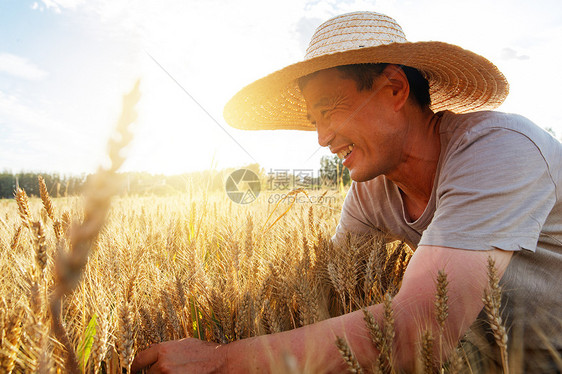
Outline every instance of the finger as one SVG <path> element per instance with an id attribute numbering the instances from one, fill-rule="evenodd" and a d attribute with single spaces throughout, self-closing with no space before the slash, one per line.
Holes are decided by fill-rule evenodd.
<path id="1" fill-rule="evenodd" d="M 134 359 L 131 368 L 131 372 L 134 373 L 156 362 L 158 358 L 158 354 L 159 344 L 154 344 L 147 349 L 138 353 Z"/>
<path id="2" fill-rule="evenodd" d="M 158 362 L 148 368 L 145 373 L 148 374 L 157 374 L 161 373 Z"/>

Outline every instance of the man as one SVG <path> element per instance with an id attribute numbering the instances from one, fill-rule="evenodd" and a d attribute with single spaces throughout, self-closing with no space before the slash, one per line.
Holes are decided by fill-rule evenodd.
<path id="1" fill-rule="evenodd" d="M 550 354 L 562 350 L 562 293 L 557 289 L 562 280 L 562 144 L 522 117 L 485 111 L 499 106 L 509 92 L 505 78 L 489 60 L 456 46 L 437 42 L 408 43 L 399 25 L 393 19 L 377 13 L 361 12 L 338 16 L 317 28 L 304 61 L 287 67 L 244 88 L 225 107 L 225 117 L 232 126 L 247 129 L 316 129 L 319 143 L 341 157 L 354 182 L 347 196 L 334 240 L 340 240 L 347 233 L 367 233 L 379 230 L 410 244 L 415 250 L 393 304 L 396 335 L 394 364 L 398 370 L 412 371 L 420 332 L 428 328 L 439 330 L 432 314 L 437 273 L 444 269 L 449 281 L 449 315 L 446 322 L 447 351 L 456 344 L 482 311 L 482 296 L 487 284 L 487 260 L 492 257 L 504 286 L 508 319 L 516 315 L 526 368 L 530 372 L 557 371 Z M 336 336 L 345 336 L 360 364 L 371 368 L 378 354 L 370 342 L 361 311 L 286 332 L 242 340 L 223 346 L 191 339 L 160 344 L 138 354 L 132 369 L 153 365 L 149 371 L 239 372 L 266 371 L 270 359 L 289 349 L 302 369 L 311 356 L 329 373 L 346 369 L 334 343 Z M 382 305 L 369 307 L 377 320 L 382 320 Z"/>

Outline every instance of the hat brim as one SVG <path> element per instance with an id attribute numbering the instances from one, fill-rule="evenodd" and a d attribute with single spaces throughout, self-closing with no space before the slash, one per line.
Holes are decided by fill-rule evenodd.
<path id="1" fill-rule="evenodd" d="M 452 44 L 430 41 L 432 42 L 394 43 L 373 47 L 356 49 L 319 56 L 290 65 L 250 84 L 233 96 L 225 106 L 223 115 L 227 123 L 234 128 L 249 130 L 273 130 L 277 129 L 298 130 L 316 130 L 307 118 L 306 104 L 296 83 L 299 78 L 318 71 L 342 65 L 366 63 L 390 63 L 408 66 L 418 69 L 429 82 L 432 103 L 430 108 L 434 111 L 448 110 L 458 113 L 495 109 L 504 101 L 509 91 L 509 86 L 507 80 L 497 67 L 484 57 Z"/>

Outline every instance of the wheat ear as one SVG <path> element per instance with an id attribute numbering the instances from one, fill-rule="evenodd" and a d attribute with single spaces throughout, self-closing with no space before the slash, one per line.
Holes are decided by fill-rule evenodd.
<path id="1" fill-rule="evenodd" d="M 434 311 L 436 320 L 439 326 L 439 359 L 440 361 L 443 353 L 444 326 L 448 315 L 448 282 L 446 273 L 442 269 L 438 273 L 436 285 L 436 291 L 434 304 L 435 308 Z"/>
<path id="2" fill-rule="evenodd" d="M 158 332 L 152 317 L 149 311 L 144 307 L 140 307 L 138 312 L 140 317 L 141 329 L 144 332 L 143 337 L 144 339 L 142 343 L 138 348 L 140 349 L 144 349 L 151 345 L 151 344 L 158 343 L 161 341 L 159 332 Z"/>
<path id="3" fill-rule="evenodd" d="M 363 373 L 363 370 L 359 364 L 356 358 L 353 354 L 345 339 L 341 338 L 342 337 L 337 337 L 336 341 L 336 345 L 340 353 L 348 368 L 348 372 L 353 373 Z"/>
<path id="4" fill-rule="evenodd" d="M 45 181 L 42 176 L 38 176 L 38 180 L 41 200 L 42 200 L 43 204 L 48 216 L 51 220 L 53 223 L 55 220 L 55 215 L 54 208 L 47 189 Z"/>
<path id="5" fill-rule="evenodd" d="M 420 352 L 422 363 L 423 368 L 423 372 L 426 373 L 431 374 L 435 372 L 435 366 L 433 352 L 433 345 L 434 341 L 433 336 L 431 330 L 427 330 L 422 334 L 421 345 L 421 352 Z"/>
<path id="6" fill-rule="evenodd" d="M 13 254 L 16 251 L 20 243 L 20 240 L 22 231 L 22 227 L 20 224 L 16 230 L 13 237 L 12 236 L 12 240 L 10 244 L 10 248 Z"/>
<path id="7" fill-rule="evenodd" d="M 394 323 L 394 319 L 392 305 L 392 297 L 386 292 L 383 303 L 384 308 L 382 328 L 376 321 L 373 315 L 367 309 L 363 309 L 364 317 L 372 342 L 379 351 L 379 356 L 377 360 L 376 368 L 382 372 L 394 372 L 393 364 L 392 351 L 395 334 Z"/>
<path id="8" fill-rule="evenodd" d="M 13 311 L 9 317 L 5 326 L 1 343 L 0 358 L 0 372 L 9 374 L 14 370 L 18 353 L 20 349 L 20 341 L 22 334 L 22 325 L 23 315 L 21 307 L 16 307 L 15 311 Z"/>
<path id="9" fill-rule="evenodd" d="M 463 366 L 463 360 L 457 348 L 457 349 L 453 350 L 449 358 L 449 368 L 448 373 L 451 374 L 457 374 L 461 373 Z"/>
<path id="10" fill-rule="evenodd" d="M 53 225 L 54 232 L 57 240 L 59 240 L 62 233 L 62 225 L 60 221 L 56 219 L 54 207 L 45 182 L 42 176 L 39 176 L 38 179 L 39 183 L 40 195 L 45 210 Z"/>
<path id="11" fill-rule="evenodd" d="M 118 341 L 118 345 L 121 367 L 125 369 L 127 373 L 130 373 L 130 369 L 134 356 L 134 333 L 132 305 L 129 301 L 124 301 L 120 306 L 118 311 L 119 317 Z"/>
<path id="12" fill-rule="evenodd" d="M 21 188 L 17 188 L 15 195 L 15 199 L 17 203 L 18 209 L 19 214 L 22 221 L 23 226 L 27 228 L 31 228 L 30 221 L 31 223 L 31 214 L 29 206 L 29 199 L 25 191 Z"/>
<path id="13" fill-rule="evenodd" d="M 169 287 L 168 289 L 161 289 L 161 300 L 165 315 L 166 315 L 166 329 L 169 340 L 174 340 L 180 338 L 182 329 L 178 315 L 173 303 Z"/>
<path id="14" fill-rule="evenodd" d="M 392 298 L 389 293 L 386 293 L 384 299 L 384 310 L 383 321 L 384 333 L 385 345 L 386 349 L 382 353 L 382 357 L 388 369 L 392 372 L 393 364 L 392 356 L 393 354 L 392 349 L 395 335 L 394 322 L 394 318 L 392 306 Z"/>
<path id="15" fill-rule="evenodd" d="M 501 288 L 499 285 L 499 278 L 495 266 L 495 262 L 492 257 L 488 257 L 488 286 L 484 292 L 483 303 L 484 301 L 484 307 L 494 338 L 500 349 L 500 353 L 502 362 L 503 373 L 509 373 L 507 346 L 508 339 L 505 327 L 502 322 L 502 319 L 500 311 L 501 305 Z"/>
<path id="16" fill-rule="evenodd" d="M 379 352 L 376 362 L 375 368 L 377 369 L 377 372 L 383 372 L 382 363 L 381 352 L 386 349 L 384 335 L 380 327 L 371 312 L 364 308 L 362 310 L 364 314 L 364 319 L 366 323 L 369 333 L 372 342 Z"/>
<path id="17" fill-rule="evenodd" d="M 103 316 L 99 316 L 102 317 L 99 322 L 97 328 L 95 339 L 91 349 L 91 357 L 92 365 L 94 373 L 98 373 L 100 371 L 102 363 L 105 359 L 107 353 L 108 347 L 108 340 L 107 321 L 103 320 Z"/>
<path id="18" fill-rule="evenodd" d="M 32 223 L 32 229 L 34 240 L 35 254 L 35 258 L 38 272 L 37 277 L 38 275 L 39 280 L 44 280 L 48 260 L 48 256 L 44 230 L 40 220 Z"/>
<path id="19" fill-rule="evenodd" d="M 337 269 L 335 264 L 332 262 L 330 262 L 327 267 L 329 278 L 331 282 L 337 293 L 340 297 L 343 310 L 345 310 L 346 305 L 345 296 L 346 287 L 345 286 L 345 282 L 341 272 Z"/>

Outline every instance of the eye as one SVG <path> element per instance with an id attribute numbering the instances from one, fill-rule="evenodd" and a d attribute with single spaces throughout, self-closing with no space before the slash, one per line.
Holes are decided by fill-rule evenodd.
<path id="1" fill-rule="evenodd" d="M 308 112 L 307 117 L 308 121 L 315 127 L 316 127 L 316 121 L 312 119 L 311 115 Z"/>

